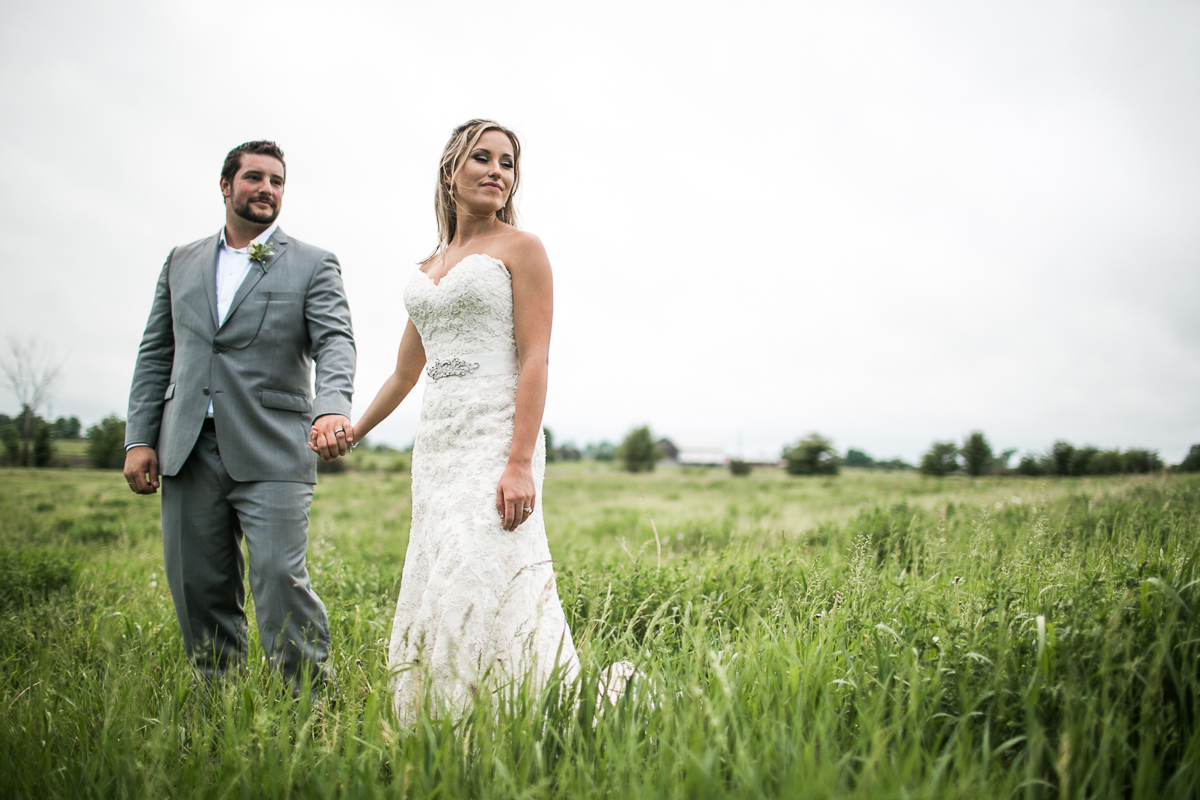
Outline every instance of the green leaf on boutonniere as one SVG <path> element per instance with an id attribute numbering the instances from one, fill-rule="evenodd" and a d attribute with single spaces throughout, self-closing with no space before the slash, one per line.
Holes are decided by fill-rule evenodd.
<path id="1" fill-rule="evenodd" d="M 275 254 L 272 249 L 274 241 L 270 241 L 265 244 L 259 243 L 251 243 L 247 249 L 249 259 L 258 264 L 265 269 L 266 259 Z"/>

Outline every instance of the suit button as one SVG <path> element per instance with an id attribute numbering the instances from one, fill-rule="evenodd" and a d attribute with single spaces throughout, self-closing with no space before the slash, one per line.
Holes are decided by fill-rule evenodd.
<path id="1" fill-rule="evenodd" d="M 210 395 L 210 391 L 208 387 L 204 387 L 203 390 L 203 394 L 207 396 Z"/>
<path id="2" fill-rule="evenodd" d="M 221 353 L 222 349 L 219 345 L 215 344 L 214 344 L 212 348 L 212 351 L 217 354 Z"/>

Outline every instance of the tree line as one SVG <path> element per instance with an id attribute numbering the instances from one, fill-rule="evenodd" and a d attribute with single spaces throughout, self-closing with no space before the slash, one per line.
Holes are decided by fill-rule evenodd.
<path id="1" fill-rule="evenodd" d="M 1142 448 L 1102 449 L 1091 445 L 1078 447 L 1064 440 L 1058 440 L 1044 453 L 1030 452 L 1022 456 L 1015 467 L 1009 466 L 1018 451 L 1010 448 L 997 453 L 981 431 L 973 431 L 960 443 L 935 440 L 916 466 L 897 458 L 885 461 L 875 460 L 860 449 L 849 448 L 844 456 L 839 455 L 831 440 L 815 432 L 783 449 L 781 463 L 789 474 L 799 476 L 835 476 L 844 467 L 886 470 L 918 470 L 924 475 L 936 477 L 958 474 L 974 477 L 989 475 L 1055 476 L 1068 477 L 1154 473 L 1169 469 L 1176 472 L 1200 472 L 1200 444 L 1192 446 L 1186 458 L 1178 465 L 1169 468 L 1156 451 Z M 583 452 L 571 448 L 573 458 L 593 457 L 599 460 L 616 460 L 629 472 L 650 472 L 663 457 L 649 426 L 641 426 L 630 431 L 618 447 L 603 441 L 600 445 L 588 445 Z M 749 475 L 752 465 L 733 458 L 728 466 L 734 475 Z"/>
<path id="2" fill-rule="evenodd" d="M 1156 451 L 1140 448 L 1106 450 L 1092 446 L 1077 447 L 1060 439 L 1043 453 L 1027 452 L 1014 467 L 1009 466 L 1017 450 L 1009 449 L 996 453 L 983 432 L 973 431 L 959 444 L 953 441 L 934 441 L 916 467 L 898 458 L 879 462 L 859 449 L 849 448 L 844 456 L 839 455 L 831 440 L 815 432 L 784 448 L 781 461 L 788 474 L 799 476 L 836 476 L 843 467 L 888 470 L 919 470 L 924 476 L 941 477 L 957 474 L 969 476 L 1007 475 L 1071 477 L 1155 473 L 1168 468 Z M 0 464 L 7 466 L 45 467 L 66 465 L 56 454 L 56 443 L 86 439 L 86 457 L 90 467 L 104 469 L 122 468 L 124 461 L 125 422 L 114 413 L 83 432 L 79 417 L 60 417 L 52 421 L 44 419 L 27 406 L 15 417 L 0 413 Z M 648 425 L 632 429 L 618 446 L 605 441 L 579 449 L 570 443 L 556 447 L 551 429 L 545 428 L 548 461 L 590 459 L 619 463 L 624 470 L 635 473 L 652 471 L 664 456 Z M 1184 461 L 1170 469 L 1177 472 L 1200 472 L 1200 444 L 1193 445 Z M 750 475 L 751 465 L 735 458 L 729 461 L 730 472 L 738 476 Z"/>
<path id="3" fill-rule="evenodd" d="M 1077 477 L 1085 476 L 1158 473 L 1168 467 L 1156 451 L 1141 448 L 1119 449 L 1102 449 L 1091 445 L 1078 447 L 1064 440 L 1055 441 L 1045 453 L 1030 452 L 1022 456 L 1015 467 L 1009 466 L 1017 450 L 1011 449 L 995 454 L 985 435 L 978 430 L 968 435 L 960 445 L 952 441 L 935 441 L 921 459 L 920 469 L 923 474 L 938 477 L 959 473 L 974 477 L 984 475 L 1007 475 Z M 1172 469 L 1182 472 L 1200 471 L 1200 445 L 1193 445 L 1184 461 Z"/>
<path id="4" fill-rule="evenodd" d="M 7 466 L 46 467 L 67 465 L 58 453 L 58 443 L 86 439 L 85 453 L 90 467 L 106 469 L 123 467 L 124 462 L 125 422 L 115 415 L 111 415 L 87 429 L 85 434 L 78 416 L 60 417 L 52 421 L 35 414 L 29 406 L 25 406 L 22 412 L 13 417 L 0 413 L 0 464 Z"/>

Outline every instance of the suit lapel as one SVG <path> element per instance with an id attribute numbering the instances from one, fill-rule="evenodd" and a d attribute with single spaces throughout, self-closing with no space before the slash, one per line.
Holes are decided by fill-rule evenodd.
<path id="1" fill-rule="evenodd" d="M 216 276 L 221 237 L 219 232 L 213 239 L 213 243 L 203 268 L 204 283 L 213 322 L 214 331 L 220 327 L 220 321 L 218 315 L 218 304 L 216 294 Z"/>
<path id="2" fill-rule="evenodd" d="M 267 257 L 265 263 L 261 265 L 252 261 L 250 268 L 243 282 L 236 292 L 225 318 L 226 323 L 230 320 L 241 304 L 252 291 L 269 270 L 277 268 L 283 258 L 288 239 L 278 227 L 269 240 L 272 244 L 273 255 Z M 213 292 L 215 298 L 215 273 L 214 271 Z"/>

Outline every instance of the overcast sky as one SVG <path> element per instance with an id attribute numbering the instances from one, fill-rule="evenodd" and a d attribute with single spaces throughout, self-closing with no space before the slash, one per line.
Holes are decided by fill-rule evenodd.
<path id="1" fill-rule="evenodd" d="M 452 127 L 472 117 L 495 118 L 524 137 L 521 225 L 542 237 L 554 266 L 556 312 L 546 421 L 560 440 L 618 439 L 637 423 L 682 442 L 757 453 L 815 431 L 879 457 L 917 458 L 930 442 L 984 430 L 996 448 L 1044 449 L 1057 437 L 1107 447 L 1149 446 L 1176 462 L 1200 436 L 1200 4 L 1193 2 L 568 3 L 5 2 L 0 8 L 0 227 L 4 334 L 51 342 L 65 365 L 51 411 L 91 421 L 124 410 L 137 347 L 159 270 L 171 247 L 214 234 L 223 222 L 218 173 L 226 151 L 246 139 L 275 138 L 286 152 L 289 170 L 281 223 L 290 235 L 334 251 L 341 260 L 358 343 L 356 417 L 391 370 L 404 322 L 403 287 L 436 241 L 432 199 L 437 160 Z M 406 445 L 416 429 L 419 402 L 414 396 L 372 437 Z M 17 402 L 6 390 L 0 408 L 12 414 Z"/>

